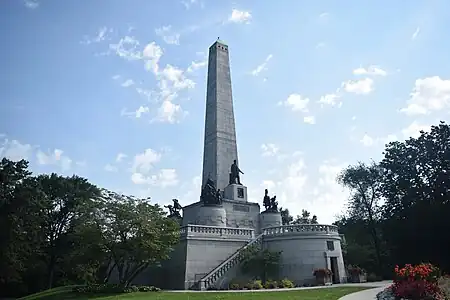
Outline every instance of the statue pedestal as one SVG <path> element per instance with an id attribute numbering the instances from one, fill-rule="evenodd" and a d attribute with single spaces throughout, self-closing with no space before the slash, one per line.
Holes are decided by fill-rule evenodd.
<path id="1" fill-rule="evenodd" d="M 268 227 L 279 226 L 283 225 L 282 224 L 282 220 L 281 213 L 276 211 L 274 211 L 266 210 L 260 214 L 260 223 L 261 229 Z"/>
<path id="2" fill-rule="evenodd" d="M 247 202 L 247 187 L 243 185 L 235 184 L 231 184 L 224 188 L 224 198 L 229 200 L 242 201 Z"/>
<path id="3" fill-rule="evenodd" d="M 216 226 L 225 227 L 227 219 L 226 218 L 226 211 L 223 207 L 222 205 L 202 205 L 199 209 L 197 215 L 196 221 L 196 225 Z"/>

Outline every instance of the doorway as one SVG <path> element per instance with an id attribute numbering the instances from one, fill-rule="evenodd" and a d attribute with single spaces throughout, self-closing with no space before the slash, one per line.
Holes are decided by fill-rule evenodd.
<path id="1" fill-rule="evenodd" d="M 331 270 L 333 275 L 332 276 L 332 280 L 333 284 L 335 284 L 340 283 L 340 279 L 338 267 L 337 257 L 330 257 L 330 262 Z"/>

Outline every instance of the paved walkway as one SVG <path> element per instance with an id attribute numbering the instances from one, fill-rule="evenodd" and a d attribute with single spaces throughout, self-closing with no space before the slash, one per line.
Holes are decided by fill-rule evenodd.
<path id="1" fill-rule="evenodd" d="M 351 286 L 362 287 L 373 287 L 373 289 L 370 289 L 348 295 L 341 298 L 338 300 L 369 300 L 376 299 L 376 294 L 387 287 L 392 284 L 392 281 L 382 281 L 378 282 L 354 283 L 335 284 L 328 286 L 301 287 L 299 287 L 288 289 L 272 289 L 250 290 L 211 290 L 207 291 L 189 290 L 172 290 L 167 292 L 195 293 L 202 292 L 200 293 L 211 292 L 217 293 L 223 292 L 227 293 L 232 292 L 240 292 L 238 293 L 247 292 L 252 292 L 250 293 L 259 292 L 276 292 L 298 290 L 315 289 L 328 288 L 347 287 Z M 372 298 L 369 292 L 374 291 L 372 290 L 377 290 Z M 359 295 L 353 298 L 345 298 L 354 295 Z"/>
<path id="2" fill-rule="evenodd" d="M 385 289 L 392 284 L 392 281 L 382 281 L 380 282 L 376 282 L 374 283 L 378 284 L 376 288 L 369 289 L 354 293 L 346 295 L 346 296 L 340 298 L 339 300 L 376 300 L 376 296 L 377 294 Z M 370 285 L 366 285 L 366 283 L 363 283 L 359 285 L 362 286 L 372 286 Z"/>

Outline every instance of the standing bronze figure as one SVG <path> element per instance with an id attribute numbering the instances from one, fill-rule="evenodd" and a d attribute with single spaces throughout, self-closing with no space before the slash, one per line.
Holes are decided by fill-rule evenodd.
<path id="1" fill-rule="evenodd" d="M 232 165 L 231 164 L 230 182 L 229 184 L 237 184 L 241 185 L 240 178 L 240 173 L 243 174 L 244 174 L 239 168 L 237 165 L 237 163 L 235 159 Z"/>

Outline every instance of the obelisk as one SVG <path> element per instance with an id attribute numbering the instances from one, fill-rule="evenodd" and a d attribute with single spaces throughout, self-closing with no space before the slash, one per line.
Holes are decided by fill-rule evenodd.
<path id="1" fill-rule="evenodd" d="M 218 39 L 209 49 L 206 104 L 204 146 L 203 161 L 202 188 L 210 177 L 215 183 L 217 188 L 223 191 L 225 187 L 229 184 L 229 178 L 230 168 L 234 160 L 238 161 L 234 113 L 233 108 L 232 88 L 231 81 L 229 55 L 229 48 L 224 42 Z"/>

